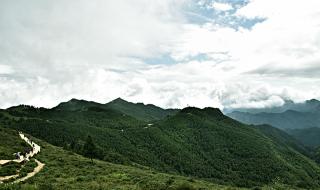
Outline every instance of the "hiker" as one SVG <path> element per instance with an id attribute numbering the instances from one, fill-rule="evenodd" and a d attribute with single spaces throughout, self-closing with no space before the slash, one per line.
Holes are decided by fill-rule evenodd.
<path id="1" fill-rule="evenodd" d="M 20 159 L 20 152 L 17 152 L 16 155 L 16 159 Z"/>
<path id="2" fill-rule="evenodd" d="M 15 153 L 13 154 L 15 157 L 15 159 L 19 159 L 19 153 Z"/>

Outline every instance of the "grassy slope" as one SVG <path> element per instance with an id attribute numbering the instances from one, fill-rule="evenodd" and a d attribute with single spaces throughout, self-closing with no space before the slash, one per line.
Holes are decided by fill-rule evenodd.
<path id="1" fill-rule="evenodd" d="M 22 140 L 20 138 L 17 131 L 0 127 L 0 160 L 12 159 L 16 159 L 15 158 L 13 155 L 13 153 L 20 152 L 22 152 L 26 146 L 27 147 L 28 147 L 26 143 Z"/>
<path id="2" fill-rule="evenodd" d="M 180 176 L 160 173 L 142 166 L 132 167 L 114 164 L 97 160 L 94 160 L 94 164 L 88 159 L 74 153 L 38 140 L 33 139 L 42 147 L 40 154 L 35 158 L 46 164 L 43 170 L 35 176 L 27 181 L 23 184 L 16 185 L 4 184 L 0 185 L 0 189 L 73 189 L 79 190 L 94 189 L 141 189 L 145 190 L 152 189 L 178 189 L 184 187 L 191 189 L 239 189 L 230 187 L 213 184 L 208 182 Z M 10 141 L 14 142 L 12 137 Z"/>

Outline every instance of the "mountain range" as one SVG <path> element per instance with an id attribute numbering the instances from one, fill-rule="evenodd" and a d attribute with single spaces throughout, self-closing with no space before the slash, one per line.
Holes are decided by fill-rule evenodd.
<path id="1" fill-rule="evenodd" d="M 283 106 L 273 108 L 253 109 L 245 109 L 237 110 L 227 113 L 228 116 L 232 118 L 247 124 L 269 124 L 275 127 L 282 129 L 300 129 L 316 127 L 320 127 L 320 101 L 313 99 L 307 101 L 303 103 L 296 103 L 296 104 L 291 101 L 287 101 Z"/>
<path id="2" fill-rule="evenodd" d="M 308 151 L 299 141 L 280 130 L 268 125 L 257 126 L 244 124 L 232 119 L 225 115 L 217 108 L 207 108 L 201 109 L 193 107 L 188 107 L 180 110 L 176 109 L 164 109 L 151 105 L 145 105 L 141 103 L 131 103 L 119 98 L 106 104 L 102 104 L 90 101 L 73 99 L 62 103 L 52 109 L 40 108 L 22 105 L 9 108 L 5 110 L 0 110 L 0 126 L 21 131 L 41 140 L 69 151 L 84 155 L 83 147 L 88 136 L 92 137 L 96 147 L 94 157 L 103 161 L 130 166 L 144 166 L 160 172 L 177 175 L 188 176 L 208 181 L 213 183 L 238 187 L 248 187 L 263 186 L 278 183 L 292 187 L 315 188 L 320 187 L 320 168 L 311 158 Z"/>
<path id="3" fill-rule="evenodd" d="M 286 101 L 284 105 L 279 107 L 272 108 L 254 109 L 242 109 L 227 113 L 228 116 L 241 122 L 248 124 L 256 124 L 254 125 L 268 124 L 283 130 L 294 137 L 305 145 L 309 147 L 315 147 L 320 146 L 320 106 L 320 101 L 315 99 L 311 99 L 301 103 L 294 103 L 291 101 Z"/>

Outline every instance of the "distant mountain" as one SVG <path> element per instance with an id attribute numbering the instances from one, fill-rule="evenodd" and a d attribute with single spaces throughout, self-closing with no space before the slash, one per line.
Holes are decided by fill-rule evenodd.
<path id="1" fill-rule="evenodd" d="M 144 105 L 146 104 L 140 103 L 132 103 L 119 98 L 116 99 L 106 104 L 102 104 L 90 101 L 71 99 L 70 101 L 61 103 L 57 107 L 53 108 L 56 110 L 73 111 L 85 111 L 89 109 L 90 108 L 95 107 L 105 109 L 110 109 L 118 111 L 122 113 L 136 118 L 140 120 L 147 121 L 157 120 L 165 118 L 167 116 L 172 115 L 178 112 L 180 110 L 176 109 L 163 109 L 154 105 L 150 104 Z"/>
<path id="2" fill-rule="evenodd" d="M 305 145 L 309 147 L 316 148 L 316 147 L 320 147 L 320 128 L 314 127 L 313 128 L 297 129 L 290 129 L 286 130 L 286 132 L 301 142 Z"/>
<path id="3" fill-rule="evenodd" d="M 268 113 L 264 112 L 258 113 L 253 113 L 236 111 L 226 114 L 230 117 L 244 123 L 249 124 L 268 124 L 281 129 L 300 129 L 316 127 L 320 127 L 320 101 L 312 99 L 302 104 L 296 104 L 295 106 L 291 106 L 292 110 L 287 110 L 283 112 L 279 113 Z"/>
<path id="4" fill-rule="evenodd" d="M 234 111 L 250 113 L 280 113 L 290 110 L 301 112 L 315 112 L 320 111 L 320 101 L 319 101 L 315 99 L 311 99 L 301 103 L 295 103 L 291 100 L 285 100 L 285 102 L 283 105 L 279 106 L 263 108 L 243 108 L 229 109 L 225 109 L 224 112 L 227 113 L 234 112 Z"/>
<path id="5" fill-rule="evenodd" d="M 221 184 L 227 184 L 233 186 L 247 187 L 262 186 L 279 182 L 296 187 L 311 188 L 320 187 L 320 168 L 314 162 L 304 155 L 304 148 L 289 137 L 275 129 L 268 126 L 258 127 L 242 124 L 224 115 L 219 109 L 211 108 L 200 109 L 191 107 L 185 108 L 172 115 L 165 116 L 161 119 L 152 121 L 145 121 L 150 105 L 141 106 L 143 116 L 134 117 L 124 113 L 123 108 L 118 110 L 107 104 L 101 104 L 85 101 L 73 100 L 62 104 L 52 109 L 40 109 L 32 107 L 18 107 L 14 109 L 0 110 L 0 124 L 32 135 L 55 145 L 63 147 L 68 150 L 82 154 L 81 148 L 89 134 L 97 145 L 96 158 L 116 163 L 129 164 L 138 164 L 149 167 L 162 172 L 191 176 L 208 180 Z M 115 100 L 120 101 L 120 105 L 127 105 L 121 100 Z M 154 117 L 154 112 L 150 113 Z"/>

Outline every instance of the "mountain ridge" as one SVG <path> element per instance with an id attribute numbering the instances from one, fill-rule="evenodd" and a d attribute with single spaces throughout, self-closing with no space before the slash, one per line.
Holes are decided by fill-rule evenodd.
<path id="1" fill-rule="evenodd" d="M 70 106 L 67 103 L 66 109 L 43 109 L 37 108 L 10 110 L 1 110 L 0 124 L 32 135 L 53 144 L 78 153 L 89 134 L 95 140 L 97 147 L 96 158 L 106 161 L 128 165 L 136 163 L 164 172 L 206 179 L 217 183 L 243 187 L 263 186 L 270 183 L 279 178 L 287 185 L 311 187 L 320 187 L 320 168 L 311 160 L 299 151 L 297 147 L 293 146 L 290 139 L 285 137 L 276 130 L 268 129 L 263 131 L 253 126 L 243 124 L 226 116 L 217 108 L 201 108 L 188 107 L 178 111 L 174 114 L 155 120 L 145 120 L 125 114 L 102 104 L 72 100 Z M 119 105 L 129 105 L 128 109 L 132 111 L 131 106 L 136 106 L 148 113 L 149 107 L 139 105 L 131 103 Z"/>

